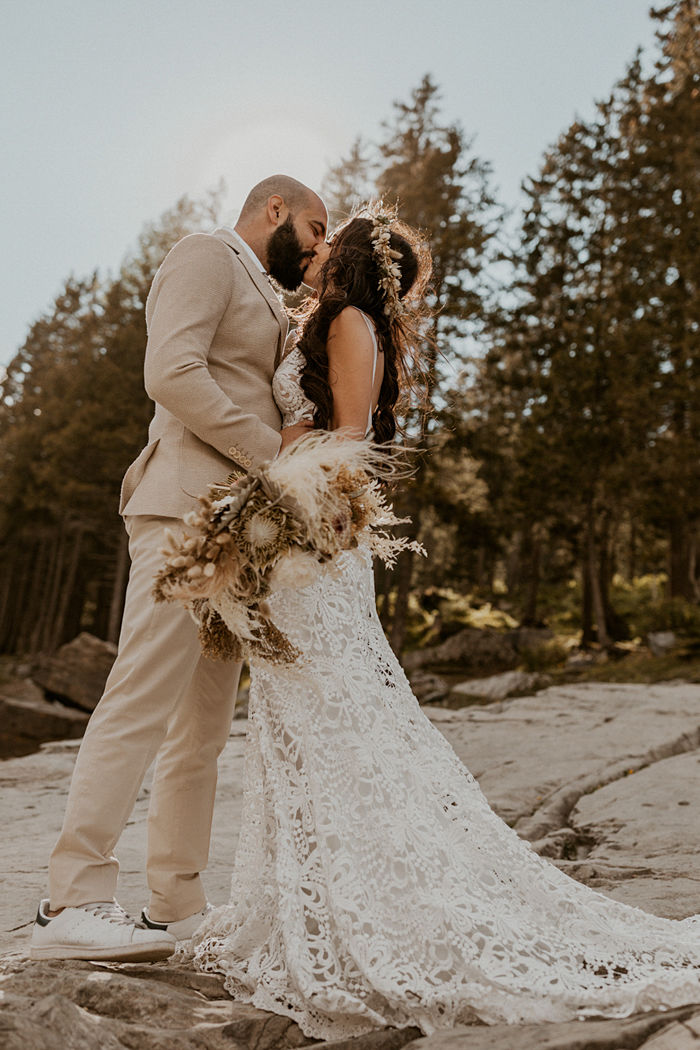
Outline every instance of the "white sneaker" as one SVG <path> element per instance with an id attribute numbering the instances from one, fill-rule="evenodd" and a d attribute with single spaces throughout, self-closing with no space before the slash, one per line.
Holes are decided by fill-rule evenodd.
<path id="1" fill-rule="evenodd" d="M 168 923 L 159 923 L 150 919 L 146 909 L 142 910 L 141 920 L 148 929 L 166 932 L 173 935 L 177 941 L 189 940 L 203 922 L 206 915 L 215 909 L 208 901 L 203 909 L 186 918 Z"/>
<path id="2" fill-rule="evenodd" d="M 161 960 L 172 955 L 176 947 L 176 939 L 167 932 L 149 929 L 131 917 L 115 900 L 91 903 L 75 907 L 66 907 L 55 917 L 48 917 L 49 899 L 40 902 L 31 940 L 30 958 L 34 960 L 55 959 L 103 960 L 128 962 Z"/>

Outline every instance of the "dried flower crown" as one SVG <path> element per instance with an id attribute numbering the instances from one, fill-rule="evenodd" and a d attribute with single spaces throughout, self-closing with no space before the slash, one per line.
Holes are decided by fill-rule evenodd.
<path id="1" fill-rule="evenodd" d="M 384 291 L 385 299 L 384 313 L 391 319 L 400 316 L 404 311 L 405 305 L 401 297 L 401 269 L 397 261 L 402 258 L 402 253 L 391 249 L 391 226 L 396 216 L 379 210 L 372 216 L 373 224 L 371 239 L 374 257 L 380 274 L 379 287 Z"/>

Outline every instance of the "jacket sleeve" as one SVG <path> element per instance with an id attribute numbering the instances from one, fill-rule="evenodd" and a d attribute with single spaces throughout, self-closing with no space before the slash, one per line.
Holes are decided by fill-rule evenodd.
<path id="1" fill-rule="evenodd" d="M 145 387 L 149 396 L 179 419 L 187 429 L 228 458 L 235 459 L 233 453 L 243 449 L 251 463 L 274 457 L 280 448 L 280 435 L 252 413 L 245 412 L 231 400 L 213 378 L 208 366 L 209 351 L 218 326 L 232 298 L 235 284 L 228 247 L 209 234 L 194 234 L 183 239 L 169 253 L 157 274 L 150 293 L 147 312 L 148 336 L 144 368 Z"/>

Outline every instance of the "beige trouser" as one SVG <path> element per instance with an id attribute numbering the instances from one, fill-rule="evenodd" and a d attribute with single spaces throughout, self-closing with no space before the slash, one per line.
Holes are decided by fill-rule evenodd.
<path id="1" fill-rule="evenodd" d="M 138 515 L 126 519 L 131 565 L 118 653 L 102 697 L 89 722 L 76 762 L 63 827 L 49 863 L 49 890 L 52 909 L 114 898 L 119 866 L 113 850 L 127 822 L 149 765 L 157 757 L 149 809 L 147 873 L 151 893 L 149 913 L 157 921 L 175 921 L 202 909 L 206 899 L 199 874 L 207 865 L 217 774 L 217 761 L 230 731 L 241 665 L 202 657 L 196 627 L 188 613 L 179 603 L 154 603 L 151 594 L 155 574 L 162 564 L 163 529 L 167 526 L 177 533 L 183 523 L 177 519 Z"/>

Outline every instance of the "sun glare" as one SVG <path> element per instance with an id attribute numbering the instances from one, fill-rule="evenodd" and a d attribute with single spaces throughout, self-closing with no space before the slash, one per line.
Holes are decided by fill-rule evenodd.
<path id="1" fill-rule="evenodd" d="M 230 124 L 220 124 L 208 134 L 202 143 L 192 174 L 192 181 L 197 188 L 202 190 L 215 185 L 223 178 L 228 189 L 226 204 L 237 211 L 249 189 L 260 180 L 277 172 L 289 174 L 317 190 L 326 171 L 332 162 L 346 147 L 346 143 L 340 140 L 333 128 L 307 122 L 267 118 L 260 120 L 249 119 Z"/>

